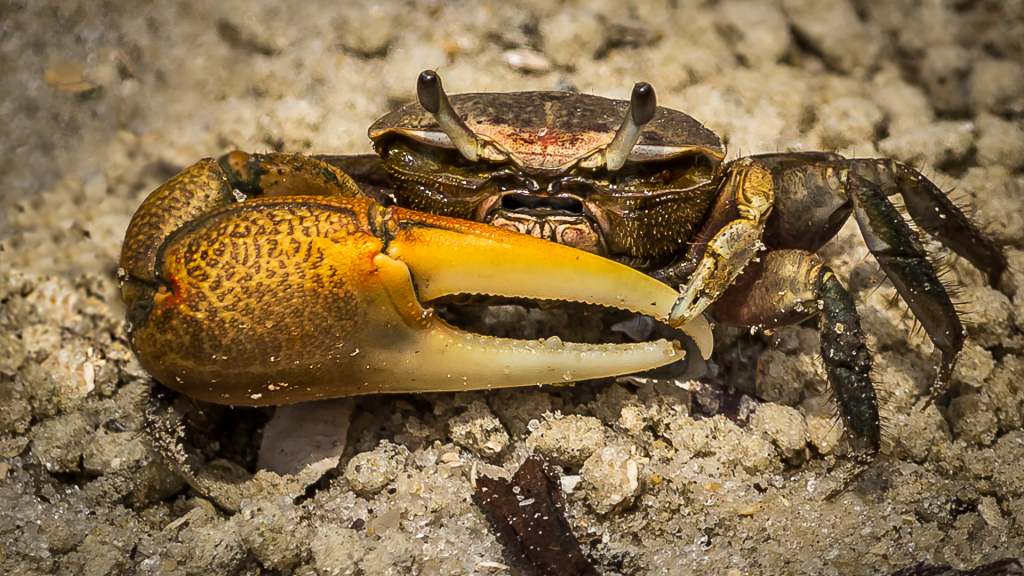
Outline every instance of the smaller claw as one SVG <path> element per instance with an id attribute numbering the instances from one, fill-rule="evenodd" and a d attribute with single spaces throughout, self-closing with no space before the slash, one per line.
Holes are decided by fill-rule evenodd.
<path id="1" fill-rule="evenodd" d="M 670 316 L 675 321 L 688 321 L 699 316 L 729 288 L 747 265 L 764 247 L 761 240 L 766 223 L 774 203 L 774 186 L 771 172 L 762 164 L 751 157 L 734 162 L 732 175 L 723 187 L 723 198 L 734 198 L 737 217 L 720 228 L 707 245 L 705 251 L 692 275 L 680 289 L 680 297 Z"/>

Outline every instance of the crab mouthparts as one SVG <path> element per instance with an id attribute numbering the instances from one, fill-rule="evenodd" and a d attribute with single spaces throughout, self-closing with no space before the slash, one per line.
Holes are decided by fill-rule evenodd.
<path id="1" fill-rule="evenodd" d="M 494 226 L 581 250 L 603 256 L 607 255 L 607 250 L 602 238 L 592 220 L 586 216 L 553 210 L 533 210 L 522 208 L 512 211 L 499 208 L 490 218 L 489 223 Z"/>
<path id="2" fill-rule="evenodd" d="M 575 215 L 583 215 L 583 203 L 580 198 L 573 196 L 539 196 L 531 194 L 509 193 L 501 197 L 501 205 L 503 209 L 520 213 L 542 215 L 555 214 L 568 216 Z"/>
<path id="3" fill-rule="evenodd" d="M 573 195 L 548 196 L 525 193 L 509 192 L 504 194 L 483 220 L 494 226 L 526 235 L 571 247 L 602 256 L 607 256 L 607 250 L 599 230 L 594 220 L 584 214 L 584 204 L 582 199 Z"/>

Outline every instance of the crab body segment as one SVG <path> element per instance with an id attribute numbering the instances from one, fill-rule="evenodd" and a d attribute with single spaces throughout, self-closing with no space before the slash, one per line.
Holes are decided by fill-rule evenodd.
<path id="1" fill-rule="evenodd" d="M 686 329 L 706 355 L 711 348 L 704 313 L 727 325 L 767 328 L 796 323 L 820 314 L 822 359 L 847 429 L 865 441 L 868 458 L 879 451 L 881 432 L 871 362 L 853 300 L 833 271 L 815 255 L 853 215 L 869 249 L 942 354 L 932 398 L 946 387 L 965 337 L 958 315 L 915 233 L 887 198 L 899 193 L 914 223 L 983 271 L 998 286 L 1007 263 L 1002 251 L 918 171 L 888 159 L 849 159 L 823 152 L 766 154 L 728 161 L 718 137 L 684 113 L 657 107 L 651 86 L 637 83 L 629 102 L 562 92 L 445 95 L 437 74 L 427 71 L 418 80 L 419 101 L 386 116 L 369 128 L 378 155 L 313 157 L 235 153 L 191 167 L 153 193 L 131 221 L 122 255 L 122 285 L 132 346 L 145 367 L 165 385 L 201 399 L 228 404 L 274 404 L 373 392 L 456 390 L 582 379 L 644 370 L 676 360 L 679 350 L 665 342 L 610 346 L 508 341 L 466 334 L 439 320 L 424 303 L 451 294 L 479 294 L 538 300 L 571 300 L 636 311 Z"/>

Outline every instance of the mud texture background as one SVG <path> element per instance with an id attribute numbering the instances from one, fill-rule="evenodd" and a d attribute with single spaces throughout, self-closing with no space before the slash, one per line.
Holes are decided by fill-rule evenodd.
<path id="1" fill-rule="evenodd" d="M 1019 0 L 874 0 L 495 2 L 157 2 L 13 0 L 0 4 L 0 198 L 5 211 L 0 251 L 0 574 L 507 574 L 503 552 L 472 495 L 469 472 L 509 475 L 533 451 L 563 468 L 571 523 L 589 556 L 604 574 L 887 574 L 923 560 L 962 568 L 1024 554 L 1024 298 L 1024 172 L 1024 4 Z M 972 335 L 949 394 L 935 407 L 921 409 L 936 359 L 870 258 L 852 221 L 824 252 L 858 298 L 886 398 L 887 452 L 852 489 L 833 502 L 823 502 L 845 460 L 818 361 L 815 324 L 755 336 L 723 332 L 715 358 L 716 382 L 764 398 L 740 424 L 709 414 L 708 396 L 669 383 L 624 382 L 497 392 L 368 398 L 357 401 L 340 470 L 306 491 L 304 481 L 216 465 L 241 479 L 225 488 L 242 512 L 228 517 L 190 491 L 145 447 L 136 402 L 147 378 L 126 346 L 114 276 L 123 233 L 136 206 L 163 180 L 200 158 L 233 150 L 333 153 L 370 151 L 364 131 L 376 117 L 412 99 L 415 77 L 426 67 L 440 70 L 450 92 L 569 88 L 624 99 L 635 81 L 651 81 L 662 105 L 687 111 L 726 138 L 731 158 L 755 152 L 826 149 L 852 156 L 891 156 L 915 166 L 964 204 L 1007 249 L 1015 268 L 1007 295 L 989 288 L 972 268 L 952 260 L 947 282 L 957 285 Z"/>

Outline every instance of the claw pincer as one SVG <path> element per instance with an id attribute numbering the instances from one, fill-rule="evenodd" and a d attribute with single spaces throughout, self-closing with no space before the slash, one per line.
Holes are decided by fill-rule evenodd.
<path id="1" fill-rule="evenodd" d="M 343 173 L 315 159 L 300 156 L 231 154 L 218 161 L 206 159 L 168 181 L 148 198 L 131 222 L 122 254 L 120 276 L 130 342 L 144 368 L 166 386 L 202 400 L 233 405 L 279 404 L 367 393 L 460 390 L 573 381 L 650 369 L 682 358 L 678 345 L 664 340 L 629 345 L 587 344 L 500 339 L 463 332 L 437 317 L 421 303 L 452 294 L 484 294 L 531 299 L 580 301 L 667 318 L 679 296 L 673 289 L 627 267 L 575 249 L 484 225 L 380 205 L 370 199 Z M 708 355 L 711 335 L 702 320 L 685 327 Z"/>

